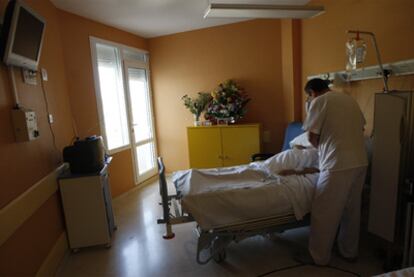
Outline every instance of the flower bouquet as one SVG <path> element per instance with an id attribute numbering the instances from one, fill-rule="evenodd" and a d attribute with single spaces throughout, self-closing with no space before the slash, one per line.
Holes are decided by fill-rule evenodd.
<path id="1" fill-rule="evenodd" d="M 242 89 L 238 87 L 234 81 L 230 80 L 220 84 L 211 94 L 212 100 L 208 103 L 205 115 L 206 120 L 215 121 L 219 124 L 220 122 L 229 123 L 227 122 L 233 123 L 237 120 L 241 119 L 246 113 L 246 105 L 250 100 L 247 95 Z"/>

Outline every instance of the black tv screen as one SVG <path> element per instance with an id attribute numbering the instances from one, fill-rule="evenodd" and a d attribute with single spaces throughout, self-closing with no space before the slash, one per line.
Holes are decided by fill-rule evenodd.
<path id="1" fill-rule="evenodd" d="M 44 27 L 44 23 L 40 21 L 34 16 L 25 9 L 21 9 L 17 23 L 12 51 L 14 53 L 33 60 L 36 60 L 38 56 L 41 44 L 41 40 Z"/>
<path id="2" fill-rule="evenodd" d="M 42 44 L 46 22 L 45 22 L 44 18 L 31 9 L 21 0 L 17 0 L 10 2 L 6 12 L 5 23 L 6 33 L 3 31 L 3 39 L 7 38 L 5 42 L 3 59 L 6 64 L 23 67 L 34 70 L 37 70 Z"/>

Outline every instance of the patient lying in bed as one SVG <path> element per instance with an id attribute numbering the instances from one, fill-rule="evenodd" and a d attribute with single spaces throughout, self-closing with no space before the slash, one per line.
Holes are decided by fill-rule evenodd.
<path id="1" fill-rule="evenodd" d="M 294 148 L 279 153 L 263 162 L 255 162 L 245 165 L 232 167 L 208 169 L 193 169 L 175 172 L 172 178 L 178 194 L 182 200 L 182 206 L 184 210 L 192 215 L 201 227 L 206 229 L 230 224 L 234 224 L 249 220 L 274 216 L 292 214 L 299 220 L 309 212 L 314 189 L 318 176 L 317 170 L 318 162 L 317 150 L 313 148 L 298 149 Z"/>

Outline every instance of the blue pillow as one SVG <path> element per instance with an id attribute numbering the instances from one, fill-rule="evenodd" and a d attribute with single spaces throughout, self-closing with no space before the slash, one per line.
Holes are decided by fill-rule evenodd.
<path id="1" fill-rule="evenodd" d="M 293 123 L 289 123 L 286 129 L 284 141 L 282 149 L 282 151 L 284 151 L 291 148 L 290 147 L 289 142 L 296 137 L 304 133 L 304 130 L 302 128 L 302 123 L 300 122 L 291 122 Z"/>

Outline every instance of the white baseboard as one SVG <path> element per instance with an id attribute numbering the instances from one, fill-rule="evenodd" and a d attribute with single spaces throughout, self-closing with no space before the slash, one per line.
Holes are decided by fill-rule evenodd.
<path id="1" fill-rule="evenodd" d="M 134 192 L 148 185 L 153 183 L 154 182 L 158 179 L 158 175 L 154 175 L 145 181 L 137 185 L 131 189 L 113 198 L 114 201 L 117 201 Z"/>

